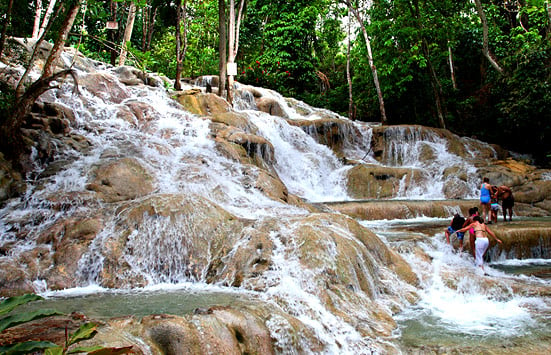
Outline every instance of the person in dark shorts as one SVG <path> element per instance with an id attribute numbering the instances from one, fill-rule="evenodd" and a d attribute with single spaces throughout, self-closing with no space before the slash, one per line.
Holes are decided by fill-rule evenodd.
<path id="1" fill-rule="evenodd" d="M 508 186 L 502 185 L 497 188 L 493 198 L 503 201 L 501 207 L 503 212 L 504 221 L 507 221 L 507 213 L 509 216 L 509 221 L 512 221 L 512 217 L 514 204 L 514 199 L 512 190 Z"/>
<path id="2" fill-rule="evenodd" d="M 460 253 L 463 249 L 463 243 L 464 233 L 462 232 L 455 232 L 458 230 L 462 228 L 465 221 L 465 218 L 459 215 L 460 214 L 455 214 L 450 224 L 447 228 L 445 232 L 446 239 L 448 244 L 450 244 L 450 235 L 454 233 L 456 233 L 456 235 L 459 241 Z"/>

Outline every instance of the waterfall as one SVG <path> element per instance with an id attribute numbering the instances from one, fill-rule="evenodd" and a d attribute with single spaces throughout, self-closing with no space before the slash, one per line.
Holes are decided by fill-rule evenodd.
<path id="1" fill-rule="evenodd" d="M 490 334 L 510 338 L 515 331 L 534 330 L 534 311 L 541 299 L 516 297 L 502 272 L 491 269 L 489 286 L 472 273 L 472 261 L 466 256 L 452 253 L 439 239 L 443 234 L 425 235 L 419 230 L 441 228 L 449 222 L 408 214 L 408 220 L 361 222 L 313 202 L 351 201 L 347 191 L 347 174 L 354 164 L 416 171 L 416 181 L 401 180 L 395 199 L 443 199 L 447 190 L 458 186 L 457 195 L 463 198 L 475 198 L 479 179 L 475 164 L 483 143 L 462 139 L 468 154 L 459 154 L 443 135 L 420 127 L 387 127 L 351 121 L 339 115 L 280 95 L 275 91 L 237 84 L 233 109 L 251 125 L 238 132 L 266 139 L 268 149 L 257 151 L 269 168 L 264 170 L 242 157 L 259 146 L 239 144 L 215 137 L 215 128 L 225 124 L 186 111 L 161 87 L 123 85 L 110 69 L 98 65 L 94 73 L 79 72 L 83 79 L 106 80 L 111 91 L 81 87 L 81 96 L 71 96 L 72 85 L 63 82 L 62 91 L 50 91 L 42 98 L 73 110 L 72 136 L 62 143 L 48 166 L 34 155 L 36 170 L 27 177 L 26 195 L 6 201 L 0 209 L 1 262 L 10 268 L 23 259 L 30 266 L 21 273 L 32 272 L 41 262 L 51 267 L 29 281 L 37 292 L 46 293 L 53 287 L 43 279 L 74 278 L 77 286 L 97 292 L 99 285 L 125 290 L 143 287 L 160 288 L 186 284 L 217 287 L 264 302 L 290 318 L 275 314 L 265 321 L 275 345 L 287 353 L 310 352 L 356 354 L 399 352 L 392 331 L 395 319 L 406 324 L 419 316 L 421 322 L 445 323 L 446 332 L 480 336 Z M 152 186 L 144 195 L 113 201 L 102 200 L 95 184 L 109 189 L 111 181 L 93 182 L 97 171 L 111 163 L 130 158 L 146 172 Z M 285 200 L 272 197 L 255 183 L 263 173 L 283 185 Z M 281 109 L 284 118 L 259 111 L 258 98 L 272 99 Z M 64 265 L 55 265 L 54 258 L 65 256 L 76 275 L 64 275 Z M 205 76 L 196 85 L 213 84 L 213 77 Z M 458 206 L 444 207 L 450 215 L 461 211 Z M 321 132 L 335 134 L 337 142 L 331 142 Z M 60 245 L 70 252 L 55 254 Z M 384 144 L 373 144 L 382 133 Z M 400 231 L 393 231 L 394 224 L 404 224 Z M 71 232 L 88 243 L 71 239 Z M 306 328 L 308 337 L 298 332 Z"/>

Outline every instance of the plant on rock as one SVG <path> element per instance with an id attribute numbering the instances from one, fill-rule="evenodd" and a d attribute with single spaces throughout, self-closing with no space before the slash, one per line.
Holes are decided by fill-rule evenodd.
<path id="1" fill-rule="evenodd" d="M 98 324 L 89 322 L 81 325 L 77 331 L 69 336 L 66 331 L 65 345 L 61 346 L 49 341 L 32 341 L 18 342 L 8 345 L 0 346 L 0 354 L 12 355 L 33 353 L 39 351 L 44 351 L 44 355 L 58 355 L 84 353 L 98 355 L 107 355 L 126 354 L 131 352 L 132 346 L 119 348 L 108 348 L 100 346 L 84 347 L 74 347 L 72 346 L 84 340 L 90 339 L 96 335 Z M 0 320 L 0 333 L 9 328 L 43 318 L 58 315 L 64 314 L 52 309 L 40 309 L 36 311 L 19 313 L 6 316 Z M 26 295 L 11 297 L 4 300 L 0 303 L 0 315 L 8 314 L 18 307 L 33 301 L 42 300 L 42 297 L 34 294 L 26 294 Z"/>

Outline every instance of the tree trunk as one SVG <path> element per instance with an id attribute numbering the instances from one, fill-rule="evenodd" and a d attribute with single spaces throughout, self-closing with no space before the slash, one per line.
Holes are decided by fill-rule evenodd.
<path id="1" fill-rule="evenodd" d="M 7 32 L 8 27 L 11 21 L 11 16 L 13 5 L 13 1 L 15 0 L 9 0 L 8 6 L 3 25 L 2 26 L 2 30 L 0 36 L 0 58 L 1 58 L 6 40 Z"/>
<path id="2" fill-rule="evenodd" d="M 455 75 L 453 58 L 451 45 L 450 47 L 448 44 L 448 59 L 450 71 L 450 74 L 453 86 L 454 89 L 457 90 L 457 85 Z"/>
<path id="3" fill-rule="evenodd" d="M 24 86 L 27 80 L 28 75 L 32 71 L 36 58 L 38 54 L 38 50 L 40 46 L 43 41 L 45 36 L 49 31 L 53 21 L 48 23 L 47 27 L 43 33 L 36 41 L 34 45 L 33 50 L 25 71 L 19 80 L 15 92 L 16 99 L 22 96 L 24 92 Z M 65 10 L 65 3 L 62 1 L 59 6 L 54 17 L 58 17 L 61 12 Z"/>
<path id="4" fill-rule="evenodd" d="M 488 59 L 490 63 L 498 72 L 503 74 L 504 71 L 494 58 L 489 49 L 488 28 L 488 22 L 481 4 L 481 0 L 475 0 L 475 3 L 479 17 L 481 21 L 483 29 L 483 52 L 484 56 Z"/>
<path id="5" fill-rule="evenodd" d="M 349 8 L 353 13 L 357 20 L 361 28 L 364 39 L 366 44 L 368 55 L 368 59 L 370 67 L 372 72 L 374 84 L 376 89 L 379 105 L 381 116 L 381 124 L 386 126 L 387 120 L 384 102 L 383 96 L 378 77 L 378 73 L 376 67 L 374 63 L 370 41 L 367 31 L 359 13 L 357 9 L 352 6 L 350 0 L 347 0 L 347 4 Z"/>
<path id="6" fill-rule="evenodd" d="M 176 0 L 177 11 L 176 36 L 176 58 L 177 64 L 176 69 L 175 82 L 174 86 L 175 90 L 181 90 L 181 86 L 180 79 L 181 77 L 182 63 L 185 57 L 187 50 L 187 5 L 186 0 L 184 0 L 183 9 L 182 6 L 182 0 Z M 183 15 L 184 27 L 184 32 L 182 36 L 181 29 L 181 23 L 182 17 Z"/>
<path id="7" fill-rule="evenodd" d="M 34 22 L 32 36 L 32 38 L 37 38 L 40 36 L 38 35 L 39 31 L 42 11 L 42 0 L 36 0 L 35 3 L 36 5 Z"/>
<path id="8" fill-rule="evenodd" d="M 71 29 L 73 25 L 75 19 L 80 9 L 81 5 L 80 1 L 78 1 L 70 7 L 60 29 L 59 35 L 54 44 L 51 52 L 47 59 L 42 72 L 41 78 L 46 78 L 52 76 L 55 64 L 58 60 L 63 50 L 66 40 Z"/>
<path id="9" fill-rule="evenodd" d="M 549 36 L 551 33 L 551 1 L 547 1 L 545 5 L 547 10 L 548 18 L 548 29 L 547 31 Z"/>
<path id="10" fill-rule="evenodd" d="M 78 84 L 75 72 L 71 69 L 66 69 L 46 78 L 41 78 L 34 83 L 25 91 L 24 95 L 17 100 L 14 106 L 14 109 L 0 127 L 0 151 L 6 153 L 7 158 L 13 162 L 15 167 L 26 172 L 25 164 L 20 162 L 25 150 L 24 142 L 22 136 L 21 128 L 27 115 L 29 114 L 34 103 L 42 93 L 55 88 L 49 85 L 50 83 L 68 75 L 72 76 L 75 83 L 75 92 L 78 92 Z"/>
<path id="11" fill-rule="evenodd" d="M 108 50 L 109 50 L 110 54 L 110 62 L 113 67 L 116 63 L 117 55 L 117 50 L 115 49 L 116 45 L 115 44 L 117 41 L 117 35 L 118 29 L 116 30 L 109 30 L 108 35 L 108 39 L 110 43 Z M 118 9 L 117 3 L 114 2 L 114 0 L 110 0 L 109 7 L 109 9 L 111 13 L 111 21 L 115 21 L 116 23 L 117 17 L 117 7 Z"/>
<path id="12" fill-rule="evenodd" d="M 130 40 L 132 35 L 134 24 L 136 13 L 136 4 L 132 1 L 130 4 L 129 11 L 125 28 L 119 59 L 119 66 L 124 66 L 127 56 L 127 44 Z"/>
<path id="13" fill-rule="evenodd" d="M 38 33 L 38 37 L 41 37 L 45 30 L 47 25 L 49 22 L 50 18 L 55 6 L 56 2 L 56 0 L 50 0 L 49 4 L 47 9 L 43 20 Z"/>
<path id="14" fill-rule="evenodd" d="M 351 32 L 350 28 L 351 22 L 350 9 L 348 12 L 348 27 L 347 50 L 347 61 L 346 70 L 348 87 L 349 101 L 348 117 L 351 119 L 355 119 L 353 108 L 354 107 L 353 100 L 353 91 L 350 69 L 350 61 L 351 39 Z"/>
<path id="15" fill-rule="evenodd" d="M 240 24 L 242 17 L 242 13 L 244 5 L 245 0 L 240 0 L 240 5 L 238 13 L 236 18 L 235 11 L 235 0 L 230 0 L 229 17 L 229 27 L 228 46 L 229 50 L 228 57 L 228 64 L 234 64 L 238 52 L 239 42 L 239 38 Z M 233 105 L 233 93 L 234 75 L 228 75 L 228 88 L 227 99 L 230 105 Z"/>
<path id="16" fill-rule="evenodd" d="M 146 1 L 146 4 L 142 9 L 142 52 L 146 52 L 147 31 L 148 27 L 149 17 L 149 1 Z"/>
<path id="17" fill-rule="evenodd" d="M 225 0 L 218 0 L 219 12 L 219 78 L 218 95 L 221 97 L 225 97 L 226 82 L 227 48 L 227 38 L 226 15 Z"/>
<path id="18" fill-rule="evenodd" d="M 158 7 L 153 8 L 153 15 L 152 15 L 148 25 L 147 32 L 146 47 L 146 51 L 149 51 L 151 48 L 152 35 L 153 35 L 156 18 L 158 11 Z"/>

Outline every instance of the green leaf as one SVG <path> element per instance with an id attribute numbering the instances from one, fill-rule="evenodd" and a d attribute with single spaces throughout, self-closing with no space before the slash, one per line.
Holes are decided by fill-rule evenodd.
<path id="1" fill-rule="evenodd" d="M 20 324 L 32 321 L 38 319 L 54 315 L 62 315 L 63 313 L 50 309 L 42 309 L 37 311 L 31 312 L 26 312 L 6 317 L 0 320 L 0 332 L 6 329 L 14 326 Z"/>
<path id="2" fill-rule="evenodd" d="M 89 339 L 93 337 L 97 331 L 98 324 L 94 323 L 86 323 L 82 325 L 81 325 L 77 331 L 71 336 L 69 340 L 68 345 L 71 345 L 83 340 Z"/>
<path id="3" fill-rule="evenodd" d="M 63 347 L 59 346 L 58 346 L 47 349 L 44 353 L 44 355 L 63 355 Z"/>
<path id="4" fill-rule="evenodd" d="M 32 301 L 38 300 L 42 300 L 44 298 L 35 294 L 24 294 L 26 295 L 17 296 L 8 298 L 0 303 L 0 315 L 8 313 L 18 306 L 25 304 Z"/>
<path id="5" fill-rule="evenodd" d="M 98 346 L 80 347 L 76 347 L 68 351 L 67 350 L 67 354 L 85 353 L 89 354 L 91 353 L 95 353 L 96 351 L 104 349 L 104 347 L 97 345 Z"/>
<path id="6" fill-rule="evenodd" d="M 9 355 L 26 354 L 40 350 L 46 349 L 54 347 L 58 345 L 48 341 L 29 341 L 27 342 L 19 343 L 0 347 L 0 353 L 2 354 Z"/>
<path id="7" fill-rule="evenodd" d="M 95 351 L 88 353 L 88 355 L 115 355 L 132 353 L 132 346 L 127 346 L 129 347 L 113 348 L 105 348 Z"/>

